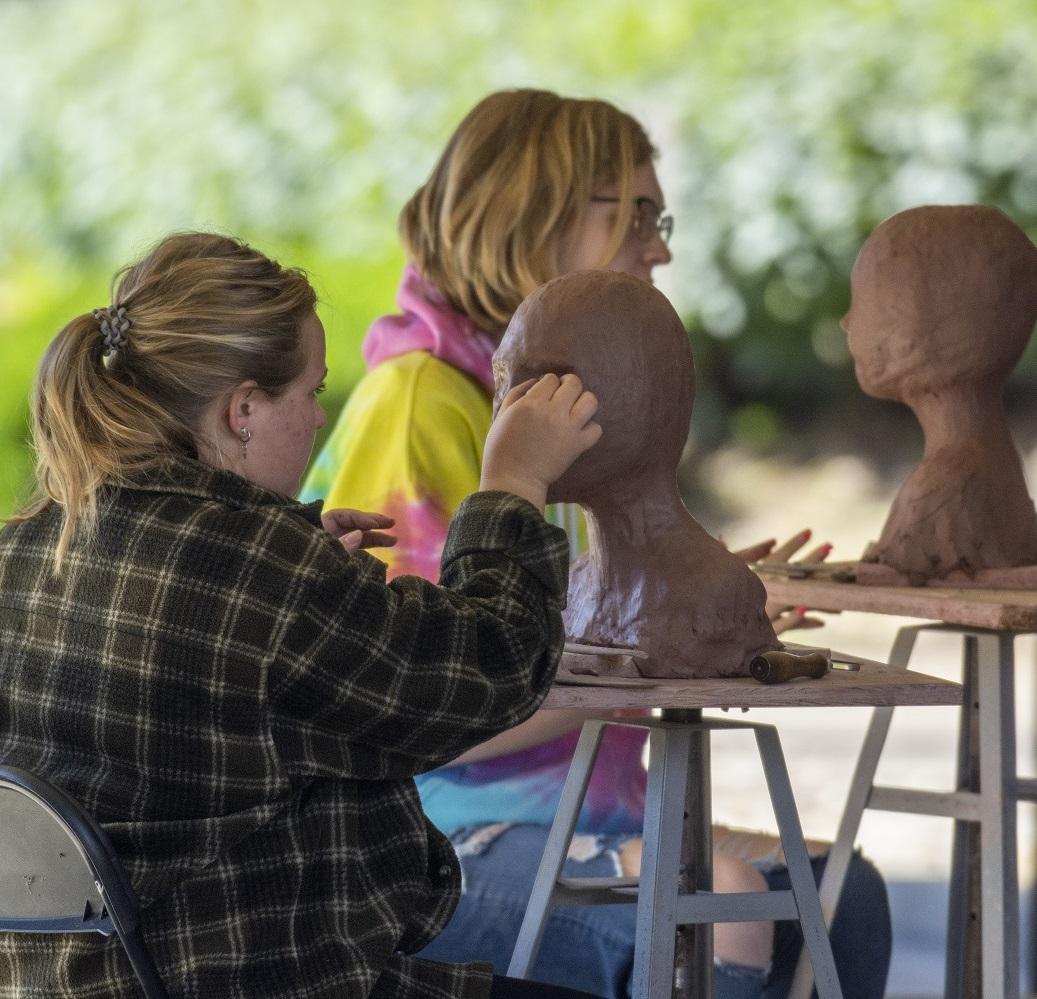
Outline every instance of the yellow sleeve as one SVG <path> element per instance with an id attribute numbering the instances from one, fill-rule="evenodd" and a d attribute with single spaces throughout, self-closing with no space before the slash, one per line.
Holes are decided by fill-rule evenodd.
<path id="1" fill-rule="evenodd" d="M 383 362 L 362 378 L 343 411 L 332 434 L 316 460 L 301 494 L 304 501 L 324 497 L 326 508 L 348 507 L 385 513 L 396 518 L 397 547 L 372 551 L 388 565 L 390 577 L 408 572 L 438 580 L 439 560 L 450 519 L 464 497 L 477 490 L 485 438 L 490 425 L 491 400 L 488 392 L 468 376 L 424 351 L 414 351 Z"/>

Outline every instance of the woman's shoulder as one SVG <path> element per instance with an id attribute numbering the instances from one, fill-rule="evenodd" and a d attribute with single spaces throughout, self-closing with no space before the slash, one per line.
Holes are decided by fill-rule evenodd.
<path id="1" fill-rule="evenodd" d="M 456 439 L 482 441 L 490 427 L 492 400 L 487 390 L 464 372 L 425 351 L 413 351 L 384 361 L 365 375 L 353 391 L 316 463 L 318 467 L 330 459 L 337 470 L 347 458 L 357 460 L 356 450 L 377 447 L 384 456 L 398 447 L 413 448 L 416 441 L 427 439 L 440 443 Z"/>
<path id="2" fill-rule="evenodd" d="M 261 567 L 263 575 L 272 578 L 307 575 L 320 571 L 326 561 L 338 554 L 338 547 L 321 527 L 319 504 L 305 504 L 255 486 L 235 475 L 217 470 L 202 470 L 194 474 L 158 476 L 152 481 L 115 491 L 104 507 L 98 535 L 137 557 L 168 566 L 172 571 L 192 573 L 196 565 L 222 577 L 238 573 L 250 574 Z M 194 463 L 182 463 L 188 473 L 195 472 Z"/>
<path id="3" fill-rule="evenodd" d="M 427 351 L 415 350 L 384 360 L 366 373 L 357 384 L 347 405 L 347 410 L 373 405 L 389 405 L 397 408 L 405 398 L 418 398 L 422 403 L 437 404 L 454 408 L 489 408 L 490 398 L 488 390 L 467 373 Z"/>
<path id="4" fill-rule="evenodd" d="M 488 391 L 459 369 L 423 350 L 414 350 L 382 361 L 361 379 L 340 415 L 333 430 L 316 457 L 300 495 L 305 499 L 326 498 L 329 505 L 385 510 L 393 493 L 402 490 L 411 499 L 418 484 L 440 495 L 450 493 L 450 509 L 477 486 L 481 449 L 491 422 L 491 401 Z M 460 462 L 464 473 L 444 470 L 444 465 Z M 443 487 L 443 479 L 460 483 L 457 487 Z M 454 456 L 459 447 L 464 455 Z"/>
<path id="5" fill-rule="evenodd" d="M 59 596 L 71 592 L 96 595 L 87 604 L 103 599 L 116 588 L 123 595 L 121 608 L 141 602 L 140 615 L 145 618 L 155 594 L 162 593 L 162 606 L 177 607 L 190 616 L 218 613 L 220 607 L 289 609 L 320 581 L 340 572 L 346 556 L 334 539 L 311 522 L 309 510 L 293 502 L 254 504 L 236 502 L 228 497 L 166 491 L 155 485 L 148 489 L 122 488 L 109 491 L 99 511 L 95 533 L 74 537 L 60 578 L 49 575 L 61 525 L 61 510 L 55 504 L 22 523 L 8 525 L 0 535 L 0 579 L 12 601 L 30 599 L 41 587 Z"/>

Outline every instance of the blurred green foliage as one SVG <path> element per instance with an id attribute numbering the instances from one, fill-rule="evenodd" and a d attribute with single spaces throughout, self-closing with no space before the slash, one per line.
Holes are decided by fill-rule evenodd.
<path id="1" fill-rule="evenodd" d="M 370 318 L 390 308 L 401 259 L 395 236 L 395 214 L 429 170 L 454 125 L 474 102 L 494 88 L 531 85 L 611 99 L 643 119 L 660 149 L 659 172 L 677 221 L 675 261 L 659 279 L 692 328 L 700 378 L 695 435 L 708 446 L 731 434 L 751 447 L 774 447 L 824 413 L 860 418 L 862 404 L 837 320 L 846 306 L 848 272 L 861 239 L 883 216 L 914 203 L 982 201 L 1000 206 L 1034 234 L 1037 216 L 1037 8 L 1028 3 L 961 0 L 752 0 L 734 5 L 725 0 L 399 0 L 369 4 L 258 0 L 6 0 L 0 9 L 0 222 L 0 516 L 27 487 L 26 404 L 33 369 L 48 340 L 72 315 L 107 302 L 109 275 L 171 228 L 214 228 L 239 234 L 281 259 L 310 268 L 322 295 L 332 373 L 331 408 L 339 406 L 360 371 L 358 343 Z M 1032 353 L 1015 378 L 1018 395 L 1036 367 Z"/>

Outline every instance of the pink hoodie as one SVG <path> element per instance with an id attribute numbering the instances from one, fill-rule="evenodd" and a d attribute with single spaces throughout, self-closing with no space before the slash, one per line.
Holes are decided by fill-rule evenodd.
<path id="1" fill-rule="evenodd" d="M 365 336 L 362 351 L 369 370 L 389 358 L 417 350 L 424 350 L 473 377 L 492 392 L 494 387 L 491 359 L 497 343 L 494 337 L 478 329 L 470 318 L 454 310 L 445 300 L 440 292 L 422 276 L 413 264 L 407 264 L 397 295 L 397 303 L 404 313 L 384 316 L 374 322 Z"/>

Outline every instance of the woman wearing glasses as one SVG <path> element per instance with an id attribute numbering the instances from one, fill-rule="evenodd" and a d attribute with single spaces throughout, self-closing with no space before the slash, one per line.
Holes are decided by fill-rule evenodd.
<path id="1" fill-rule="evenodd" d="M 369 370 L 355 390 L 303 488 L 303 498 L 383 512 L 395 518 L 398 544 L 382 554 L 391 574 L 412 573 L 436 580 L 448 521 L 461 499 L 476 487 L 494 391 L 490 357 L 513 312 L 528 293 L 555 276 L 580 269 L 612 269 L 651 281 L 654 268 L 672 260 L 667 244 L 673 225 L 652 163 L 656 152 L 638 121 L 604 101 L 567 99 L 545 91 L 521 90 L 490 94 L 458 126 L 429 178 L 403 209 L 398 227 L 409 259 L 396 300 L 402 312 L 375 321 L 362 346 Z M 528 721 L 417 780 L 424 805 L 433 822 L 451 836 L 462 862 L 466 886 L 451 925 L 423 955 L 440 960 L 481 959 L 505 970 L 585 712 L 541 710 Z M 570 877 L 638 873 L 644 784 L 644 731 L 614 726 L 605 736 L 567 869 Z M 634 906 L 556 908 L 532 977 L 619 999 L 627 995 L 634 940 Z M 882 880 L 872 866 L 857 856 L 834 932 L 833 944 L 847 999 L 881 996 L 889 957 L 889 915 Z M 785 994 L 801 942 L 791 924 L 719 924 L 715 931 L 718 998 Z M 788 887 L 784 867 L 771 858 L 754 864 L 727 851 L 721 838 L 714 853 L 716 890 L 743 891 Z M 784 548 L 785 556 L 806 540 L 801 535 Z"/>

